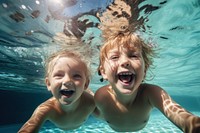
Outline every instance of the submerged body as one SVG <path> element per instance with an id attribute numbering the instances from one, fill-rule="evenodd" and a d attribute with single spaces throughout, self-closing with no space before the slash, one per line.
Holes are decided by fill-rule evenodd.
<path id="1" fill-rule="evenodd" d="M 111 38 L 102 46 L 100 56 L 100 62 L 99 71 L 103 78 L 109 82 L 109 85 L 103 87 L 97 90 L 95 94 L 95 99 L 96 105 L 99 111 L 99 116 L 107 121 L 111 128 L 117 131 L 137 131 L 145 127 L 148 121 L 150 114 L 151 110 L 155 107 L 159 109 L 165 116 L 179 128 L 183 131 L 189 133 L 193 133 L 200 132 L 200 117 L 194 115 L 190 113 L 183 108 L 174 101 L 171 98 L 161 87 L 151 84 L 143 83 L 148 68 L 151 63 L 150 56 L 152 51 L 137 35 L 133 34 L 123 35 L 125 34 L 119 34 L 117 37 Z"/>
<path id="2" fill-rule="evenodd" d="M 53 94 L 53 98 L 51 98 L 40 105 L 36 109 L 31 117 L 23 126 L 19 131 L 19 133 L 25 132 L 27 133 L 38 132 L 42 125 L 46 120 L 50 121 L 60 128 L 66 130 L 74 129 L 80 127 L 87 118 L 94 112 L 95 106 L 93 95 L 88 89 L 89 81 L 89 71 L 87 65 L 81 57 L 81 55 L 75 52 L 69 51 L 64 50 L 57 53 L 49 58 L 49 62 L 47 63 L 47 67 L 46 84 L 49 91 Z"/>
<path id="3" fill-rule="evenodd" d="M 116 131 L 137 131 L 145 127 L 148 121 L 150 116 L 150 112 L 152 108 L 152 107 L 149 103 L 148 99 L 145 96 L 147 92 L 148 91 L 144 92 L 146 90 L 141 88 L 138 94 L 133 103 L 130 103 L 126 105 L 125 105 L 119 102 L 110 86 L 104 86 L 97 91 L 95 95 L 95 100 L 97 101 L 97 105 L 99 108 L 101 112 L 101 117 L 102 117 L 106 120 L 110 127 Z M 108 102 L 104 103 L 104 99 Z"/>
<path id="4" fill-rule="evenodd" d="M 61 107 L 58 102 L 54 97 L 49 99 L 37 107 L 37 108 L 34 112 L 31 117 L 23 126 L 18 132 L 25 132 L 27 133 L 38 132 L 42 125 L 46 120 L 48 120 L 55 124 L 58 128 L 65 130 L 69 130 L 78 128 L 79 127 L 88 119 L 89 115 L 90 115 L 93 113 L 95 105 L 94 102 L 90 102 L 93 100 L 93 96 L 91 96 L 88 92 L 84 92 L 80 99 L 79 104 L 78 104 L 76 109 L 68 112 L 62 110 Z M 88 97 L 86 98 L 83 97 Z"/>
<path id="5" fill-rule="evenodd" d="M 157 86 L 150 84 L 141 84 L 138 89 L 137 95 L 133 101 L 129 103 L 125 104 L 123 104 L 113 91 L 109 85 L 103 87 L 98 90 L 95 95 L 95 99 L 97 106 L 99 110 L 99 115 L 102 119 L 106 120 L 109 125 L 113 130 L 122 132 L 133 131 L 137 131 L 142 129 L 147 125 L 150 115 L 151 112 L 154 107 L 158 108 L 164 115 L 178 127 L 183 131 L 188 133 L 190 132 L 195 133 L 200 130 L 200 118 L 191 114 L 191 113 L 187 111 L 171 99 L 169 95 L 161 88 Z"/>

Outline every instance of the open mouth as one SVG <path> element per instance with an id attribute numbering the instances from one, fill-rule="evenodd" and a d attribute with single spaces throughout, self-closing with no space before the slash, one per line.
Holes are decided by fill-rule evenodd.
<path id="1" fill-rule="evenodd" d="M 130 72 L 122 72 L 118 74 L 118 79 L 122 82 L 127 84 L 132 82 L 134 80 L 135 76 L 136 75 Z"/>
<path id="2" fill-rule="evenodd" d="M 64 89 L 59 91 L 61 92 L 60 93 L 65 96 L 70 97 L 72 96 L 75 91 L 74 90 L 70 90 Z"/>

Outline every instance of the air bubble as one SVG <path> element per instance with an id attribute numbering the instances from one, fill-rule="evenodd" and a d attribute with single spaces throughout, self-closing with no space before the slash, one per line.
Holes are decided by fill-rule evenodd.
<path id="1" fill-rule="evenodd" d="M 2 3 L 2 5 L 5 9 L 6 8 L 9 6 L 5 3 Z"/>
<path id="2" fill-rule="evenodd" d="M 40 2 L 39 0 L 34 1 L 37 3 L 35 4 L 38 4 L 39 6 Z"/>

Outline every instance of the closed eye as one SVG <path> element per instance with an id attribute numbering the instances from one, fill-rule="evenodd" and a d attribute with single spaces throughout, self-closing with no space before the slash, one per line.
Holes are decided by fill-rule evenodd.
<path id="1" fill-rule="evenodd" d="M 60 78 L 64 76 L 64 73 L 60 72 L 56 73 L 55 74 L 54 72 L 53 77 Z"/>
<path id="2" fill-rule="evenodd" d="M 141 56 L 139 54 L 134 52 L 135 53 L 129 53 L 128 57 L 129 56 L 131 58 L 137 58 Z"/>
<path id="3" fill-rule="evenodd" d="M 115 55 L 114 55 L 109 58 L 109 59 L 114 61 L 117 60 L 118 60 L 119 56 Z"/>
<path id="4" fill-rule="evenodd" d="M 139 56 L 135 54 L 134 54 L 129 56 L 132 58 L 135 58 Z"/>
<path id="5" fill-rule="evenodd" d="M 82 79 L 82 76 L 79 74 L 74 74 L 73 77 L 75 79 Z"/>

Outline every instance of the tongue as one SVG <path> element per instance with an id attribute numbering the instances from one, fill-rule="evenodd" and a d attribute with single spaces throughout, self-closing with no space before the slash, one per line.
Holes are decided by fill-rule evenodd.
<path id="1" fill-rule="evenodd" d="M 119 75 L 119 78 L 122 82 L 127 83 L 131 82 L 132 78 L 132 75 Z"/>
<path id="2" fill-rule="evenodd" d="M 61 90 L 60 92 L 61 94 L 69 97 L 70 96 L 75 92 L 72 90 Z"/>

